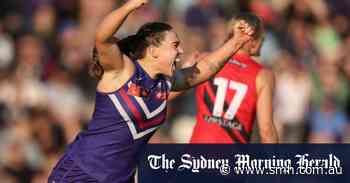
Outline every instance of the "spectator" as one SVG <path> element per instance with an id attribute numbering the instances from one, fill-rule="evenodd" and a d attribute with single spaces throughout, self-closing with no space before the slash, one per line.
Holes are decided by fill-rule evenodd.
<path id="1" fill-rule="evenodd" d="M 326 97 L 320 108 L 312 113 L 311 114 L 310 128 L 311 130 L 309 137 L 309 143 L 331 143 L 342 142 L 342 139 L 346 132 L 346 129 L 348 129 L 347 124 L 348 119 L 343 111 L 339 110 L 334 99 L 331 97 Z"/>
<path id="2" fill-rule="evenodd" d="M 201 29 L 207 29 L 209 25 L 211 20 L 215 18 L 219 18 L 224 16 L 222 8 L 215 4 L 215 1 L 211 0 L 197 0 L 197 2 L 187 10 L 185 18 L 186 22 L 187 25 L 193 27 L 197 27 Z"/>

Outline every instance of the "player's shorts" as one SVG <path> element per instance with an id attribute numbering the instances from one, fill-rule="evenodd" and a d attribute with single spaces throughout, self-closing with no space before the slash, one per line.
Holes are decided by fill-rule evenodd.
<path id="1" fill-rule="evenodd" d="M 59 161 L 52 171 L 51 174 L 48 179 L 48 183 L 98 183 L 98 181 L 81 170 L 74 162 L 72 158 L 67 154 L 65 154 Z"/>

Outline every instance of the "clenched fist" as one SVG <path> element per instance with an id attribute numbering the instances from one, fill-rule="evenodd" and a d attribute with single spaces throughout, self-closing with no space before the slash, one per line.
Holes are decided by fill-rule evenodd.
<path id="1" fill-rule="evenodd" d="M 249 26 L 249 24 L 242 20 L 240 21 L 238 21 L 234 26 L 231 34 L 232 34 L 237 41 L 236 43 L 241 45 L 246 43 L 248 41 L 252 39 L 253 39 L 253 35 L 255 34 L 255 31 L 253 27 Z"/>
<path id="2" fill-rule="evenodd" d="M 126 3 L 126 5 L 130 7 L 132 9 L 136 9 L 148 3 L 150 1 L 148 0 L 128 0 Z"/>

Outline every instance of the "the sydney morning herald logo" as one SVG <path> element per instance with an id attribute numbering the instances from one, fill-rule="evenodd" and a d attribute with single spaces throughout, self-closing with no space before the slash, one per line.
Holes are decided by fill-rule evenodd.
<path id="1" fill-rule="evenodd" d="M 235 154 L 230 158 L 223 158 L 219 159 L 215 158 L 209 158 L 203 155 L 196 156 L 187 153 L 179 155 L 178 159 L 170 158 L 165 154 L 154 154 L 148 155 L 146 165 L 154 171 L 161 171 L 166 173 L 172 171 L 187 171 L 196 174 L 202 171 L 208 172 L 219 173 L 224 176 L 229 175 L 342 175 L 344 172 L 339 158 L 333 154 L 329 154 L 321 158 L 315 158 L 308 154 L 297 154 L 293 157 L 289 158 L 277 158 L 275 155 L 268 158 L 255 158 L 248 154 Z"/>

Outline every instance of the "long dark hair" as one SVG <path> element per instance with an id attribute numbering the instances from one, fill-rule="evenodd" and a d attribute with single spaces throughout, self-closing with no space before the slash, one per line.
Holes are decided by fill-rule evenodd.
<path id="1" fill-rule="evenodd" d="M 123 39 L 118 41 L 117 44 L 122 53 L 126 55 L 133 60 L 141 59 L 145 56 L 146 48 L 151 45 L 155 46 L 159 46 L 162 41 L 164 40 L 165 32 L 173 29 L 169 24 L 158 22 L 145 23 L 141 28 L 140 28 L 136 34 L 127 37 Z M 98 59 L 98 53 L 96 48 L 93 48 L 92 63 L 90 64 L 89 71 L 90 75 L 97 79 L 101 79 L 104 72 L 104 70 Z"/>
<path id="2" fill-rule="evenodd" d="M 101 79 L 103 74 L 104 74 L 104 70 L 102 66 L 99 61 L 97 49 L 98 48 L 94 47 L 92 53 L 92 59 L 90 64 L 89 65 L 89 72 L 90 76 L 91 76 L 96 79 L 100 80 Z"/>

